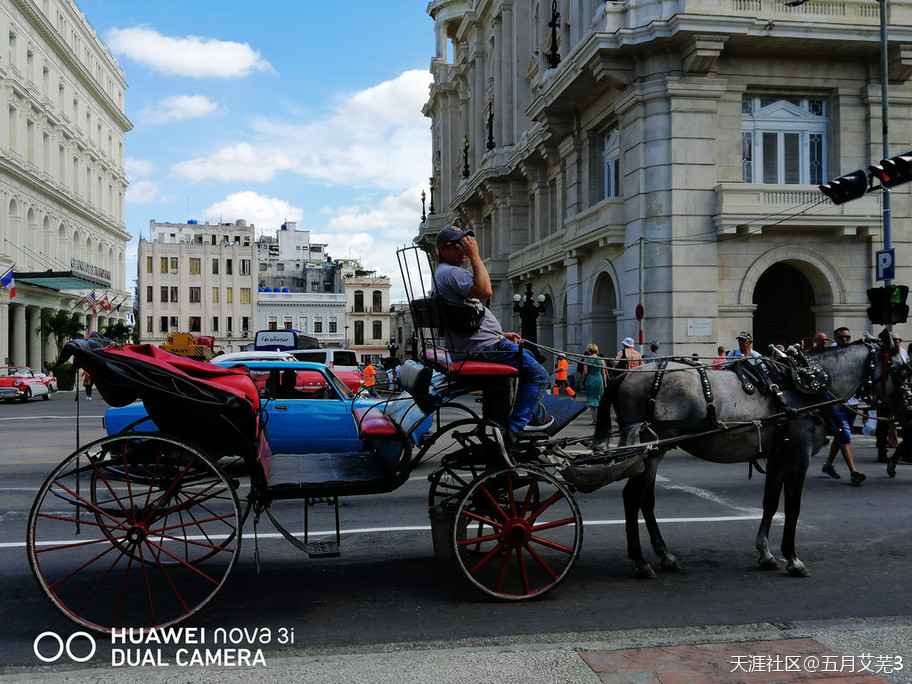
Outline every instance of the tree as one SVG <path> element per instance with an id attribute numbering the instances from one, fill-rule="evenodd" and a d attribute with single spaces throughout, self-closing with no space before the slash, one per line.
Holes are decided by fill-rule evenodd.
<path id="1" fill-rule="evenodd" d="M 134 342 L 134 332 L 132 326 L 129 326 L 122 321 L 118 321 L 108 325 L 100 332 L 106 338 L 124 343 Z"/>
<path id="2" fill-rule="evenodd" d="M 49 336 L 53 336 L 57 346 L 58 353 L 64 344 L 69 340 L 81 337 L 85 327 L 78 315 L 68 311 L 60 310 L 53 313 L 42 311 L 40 319 L 41 323 L 36 332 L 46 341 Z"/>

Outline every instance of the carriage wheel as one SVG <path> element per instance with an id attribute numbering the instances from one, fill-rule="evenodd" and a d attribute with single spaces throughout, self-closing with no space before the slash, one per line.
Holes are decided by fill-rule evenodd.
<path id="1" fill-rule="evenodd" d="M 451 540 L 459 568 L 471 583 L 485 593 L 500 599 L 521 600 L 541 595 L 557 586 L 571 570 L 579 555 L 583 533 L 582 518 L 576 503 L 566 486 L 554 477 L 536 468 L 518 467 L 490 472 L 481 476 L 470 485 L 460 500 L 451 532 Z"/>
<path id="2" fill-rule="evenodd" d="M 492 435 L 493 425 L 480 419 L 470 418 L 451 423 L 438 433 L 433 438 L 422 450 L 417 459 L 419 463 L 438 457 L 441 465 L 428 476 L 429 484 L 428 507 L 454 507 L 459 497 L 469 484 L 483 472 L 489 469 L 503 465 L 502 455 L 499 447 Z"/>
<path id="3" fill-rule="evenodd" d="M 213 460 L 187 443 L 161 434 L 132 434 L 103 438 L 73 453 L 59 465 L 41 487 L 30 512 L 27 529 L 27 550 L 32 571 L 45 593 L 63 613 L 79 624 L 102 633 L 119 627 L 150 628 L 174 624 L 194 614 L 207 604 L 226 581 L 240 553 L 241 513 L 235 486 Z"/>

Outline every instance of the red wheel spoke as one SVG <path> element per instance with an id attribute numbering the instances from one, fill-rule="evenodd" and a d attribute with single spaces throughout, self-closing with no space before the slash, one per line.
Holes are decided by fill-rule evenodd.
<path id="1" fill-rule="evenodd" d="M 537 551 L 530 546 L 526 546 L 527 550 L 533 558 L 551 577 L 553 581 L 557 580 L 559 576 L 551 567 L 540 555 Z"/>
<path id="2" fill-rule="evenodd" d="M 530 592 L 530 586 L 529 579 L 524 557 L 522 551 L 521 547 L 515 550 L 518 569 L 522 581 L 523 593 L 528 595 Z"/>
<path id="3" fill-rule="evenodd" d="M 481 486 L 478 489 L 493 506 L 498 513 L 505 519 L 509 519 L 510 515 L 505 511 L 503 509 L 501 505 L 491 493 L 487 487 Z"/>
<path id="4" fill-rule="evenodd" d="M 469 571 L 470 573 L 474 575 L 480 570 L 502 550 L 506 547 L 503 543 L 500 543 L 496 546 L 477 562 Z"/>
<path id="5" fill-rule="evenodd" d="M 479 544 L 485 542 L 499 540 L 501 535 L 497 533 L 481 536 L 458 541 L 456 546 L 460 547 L 469 546 L 473 544 Z"/>
<path id="6" fill-rule="evenodd" d="M 551 540 L 544 539 L 536 536 L 532 536 L 529 541 L 537 543 L 548 548 L 566 553 L 571 553 L 574 551 L 573 547 L 558 543 Z"/>
<path id="7" fill-rule="evenodd" d="M 564 498 L 562 493 L 558 491 L 551 496 L 539 505 L 539 506 L 527 519 L 530 524 L 532 523 L 549 508 L 557 502 Z"/>

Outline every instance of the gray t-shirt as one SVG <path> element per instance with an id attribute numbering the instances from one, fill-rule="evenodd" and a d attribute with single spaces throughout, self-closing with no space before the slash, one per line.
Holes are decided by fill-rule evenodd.
<path id="1" fill-rule="evenodd" d="M 503 331 L 499 322 L 489 309 L 485 308 L 485 315 L 479 330 L 472 335 L 464 336 L 446 330 L 446 346 L 449 351 L 456 354 L 462 354 L 479 351 L 499 341 L 503 336 Z M 466 269 L 449 264 L 442 263 L 436 268 L 435 275 L 437 293 L 446 301 L 453 304 L 459 304 L 466 300 L 474 284 L 473 275 Z"/>

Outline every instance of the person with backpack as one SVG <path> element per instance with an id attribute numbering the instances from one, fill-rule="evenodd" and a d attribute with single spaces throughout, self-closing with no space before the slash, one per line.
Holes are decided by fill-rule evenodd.
<path id="1" fill-rule="evenodd" d="M 644 364 L 641 354 L 634 348 L 635 344 L 631 337 L 625 337 L 622 341 L 622 345 L 616 357 L 617 361 L 615 365 L 619 371 L 630 370 Z"/>

